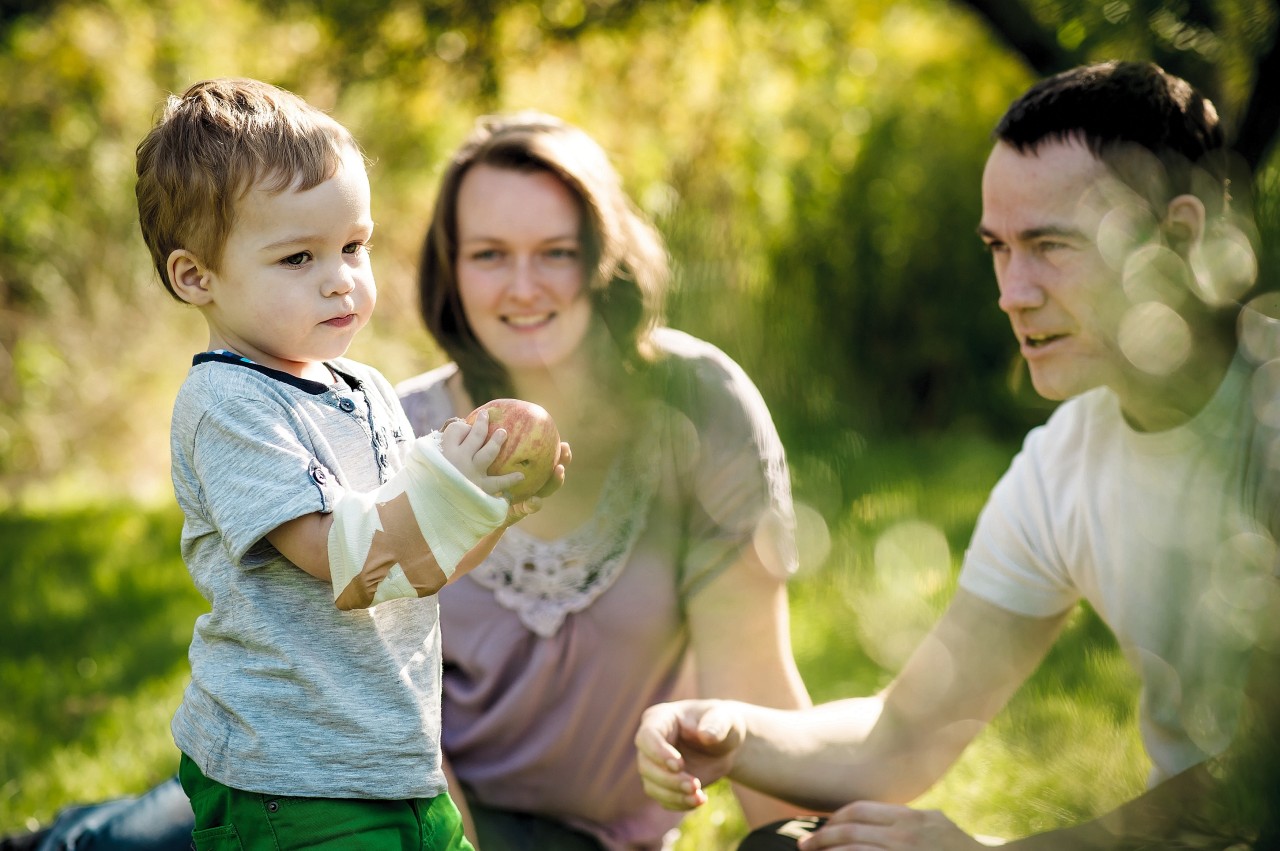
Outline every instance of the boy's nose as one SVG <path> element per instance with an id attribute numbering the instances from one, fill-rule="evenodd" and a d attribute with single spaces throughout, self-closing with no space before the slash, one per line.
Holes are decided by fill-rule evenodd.
<path id="1" fill-rule="evenodd" d="M 355 286 L 354 277 L 355 272 L 344 265 L 326 279 L 325 296 L 344 295 L 354 290 Z"/>

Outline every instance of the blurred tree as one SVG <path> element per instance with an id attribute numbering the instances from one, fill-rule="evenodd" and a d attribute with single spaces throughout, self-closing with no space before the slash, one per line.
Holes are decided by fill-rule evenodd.
<path id="1" fill-rule="evenodd" d="M 1275 0 L 1116 0 L 958 0 L 974 9 L 993 29 L 1038 75 L 1047 75 L 1086 61 L 1107 56 L 1131 57 L 1144 56 L 1201 88 L 1220 109 L 1234 146 L 1252 170 L 1261 167 L 1280 130 L 1280 100 L 1267 86 L 1280 79 L 1280 41 L 1277 37 L 1280 9 Z"/>
<path id="2" fill-rule="evenodd" d="M 532 106 L 582 125 L 609 149 L 632 193 L 667 233 L 679 281 L 669 306 L 673 322 L 723 346 L 757 379 L 790 445 L 820 454 L 860 445 L 859 433 L 966 426 L 1014 436 L 1048 410 L 1016 385 L 1016 354 L 998 309 L 987 259 L 972 233 L 978 217 L 978 181 L 993 122 L 1033 75 L 1078 59 L 1150 55 L 1218 93 L 1242 148 L 1259 151 L 1257 200 L 1266 275 L 1280 249 L 1280 188 L 1268 115 L 1279 103 L 1264 85 L 1275 60 L 1276 0 L 1182 0 L 1166 8 L 1148 0 L 859 0 L 383 0 L 52 0 L 0 0 L 0 216 L 0 498 L 69 480 L 88 488 L 165 489 L 165 415 L 189 353 L 204 343 L 195 314 L 167 302 L 138 237 L 133 206 L 133 150 L 165 96 L 209 75 L 254 75 L 296 91 L 350 125 L 372 157 L 381 306 L 352 352 L 398 380 L 439 359 L 417 321 L 413 285 L 418 249 L 442 162 L 480 113 Z"/>

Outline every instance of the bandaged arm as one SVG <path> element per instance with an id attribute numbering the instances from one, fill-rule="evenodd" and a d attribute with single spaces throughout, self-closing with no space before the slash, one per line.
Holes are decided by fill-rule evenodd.
<path id="1" fill-rule="evenodd" d="M 329 567 L 337 608 L 345 610 L 366 608 L 391 599 L 420 597 L 436 593 L 454 573 L 463 557 L 488 535 L 501 528 L 508 515 L 509 503 L 500 497 L 490 496 L 469 480 L 443 456 L 440 446 L 441 433 L 433 432 L 416 440 L 402 470 L 373 492 L 344 491 L 334 505 L 327 541 Z"/>

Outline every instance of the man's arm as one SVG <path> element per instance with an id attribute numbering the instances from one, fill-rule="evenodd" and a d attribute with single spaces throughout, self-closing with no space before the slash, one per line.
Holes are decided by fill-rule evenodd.
<path id="1" fill-rule="evenodd" d="M 640 770 L 648 793 L 669 809 L 689 809 L 703 802 L 701 786 L 726 774 L 744 785 L 813 809 L 829 811 L 856 799 L 907 802 L 931 786 L 1033 671 L 1061 631 L 1068 612 L 1042 619 L 1013 614 L 962 590 L 879 699 L 848 700 L 797 711 L 772 710 L 734 702 L 698 701 L 659 705 L 646 712 L 637 736 Z"/>
<path id="2" fill-rule="evenodd" d="M 1084 823 L 1015 840 L 1001 847 L 1023 851 L 1133 851 L 1170 847 L 1220 847 L 1243 842 L 1262 825 L 1248 821 L 1250 812 L 1274 819 L 1280 792 L 1280 669 L 1280 617 L 1265 617 L 1271 634 L 1262 635 L 1253 653 L 1241 724 L 1229 750 L 1210 764 L 1195 765 L 1104 815 Z M 835 813 L 826 826 L 798 843 L 801 850 L 865 848 L 869 845 L 891 851 L 975 851 L 984 847 L 938 811 L 924 811 L 894 804 L 858 801 Z M 1271 609 L 1280 597 L 1274 582 L 1269 590 Z M 1197 844 L 1193 838 L 1213 838 L 1216 844 Z"/>

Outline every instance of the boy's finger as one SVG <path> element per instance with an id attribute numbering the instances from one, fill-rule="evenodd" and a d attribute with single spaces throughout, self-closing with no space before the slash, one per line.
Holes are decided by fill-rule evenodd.
<path id="1" fill-rule="evenodd" d="M 463 420 L 456 418 L 452 418 L 441 427 L 442 443 L 453 446 L 460 445 L 465 438 L 468 437 L 470 432 L 475 431 L 472 427 Z"/>
<path id="2" fill-rule="evenodd" d="M 492 476 L 488 477 L 488 483 L 493 490 L 489 492 L 499 492 L 504 494 L 524 479 L 524 473 L 517 471 L 499 476 Z"/>
<path id="3" fill-rule="evenodd" d="M 470 427 L 469 433 L 463 438 L 463 444 L 469 451 L 473 452 L 486 442 L 486 438 L 489 437 L 489 419 L 487 410 L 483 410 L 478 413 L 474 422 Z M 497 430 L 492 437 L 498 437 Z"/>
<path id="4" fill-rule="evenodd" d="M 485 434 L 477 428 L 473 428 L 471 433 L 463 444 L 461 448 L 472 453 L 474 462 L 478 469 L 487 470 L 498 456 L 508 436 L 505 429 L 496 429 L 486 442 L 481 443 L 476 441 L 484 439 L 475 437 L 476 433 Z"/>

